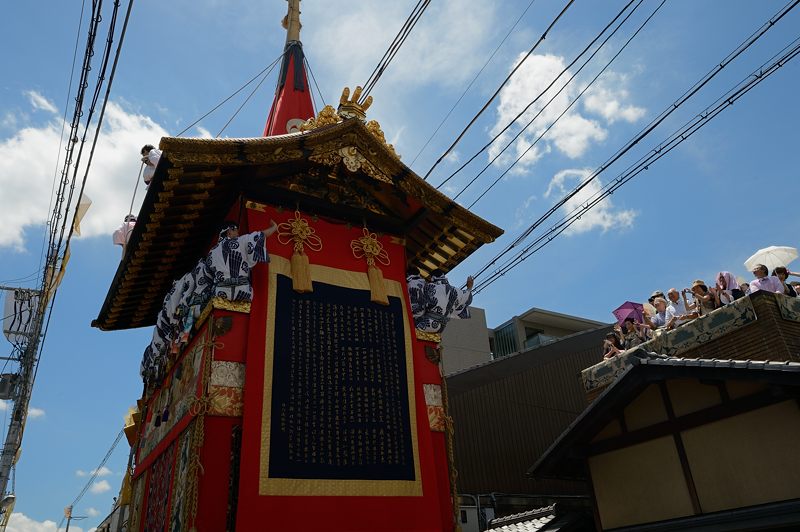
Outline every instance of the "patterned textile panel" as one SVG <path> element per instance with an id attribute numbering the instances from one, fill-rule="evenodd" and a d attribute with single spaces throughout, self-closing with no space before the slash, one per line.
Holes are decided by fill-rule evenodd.
<path id="1" fill-rule="evenodd" d="M 608 385 L 630 365 L 628 361 L 638 349 L 672 357 L 677 357 L 700 344 L 710 342 L 746 325 L 756 321 L 757 317 L 750 298 L 745 297 L 670 331 L 659 331 L 655 338 L 635 348 L 583 370 L 581 374 L 584 387 L 587 391 Z"/>
<path id="2" fill-rule="evenodd" d="M 791 321 L 800 322 L 800 298 L 787 296 L 778 294 L 776 298 L 781 315 L 783 319 Z"/>
<path id="3" fill-rule="evenodd" d="M 185 529 L 186 520 L 187 497 L 190 490 L 188 488 L 188 473 L 191 456 L 192 429 L 194 425 L 190 424 L 183 432 L 178 440 L 177 447 L 177 454 L 175 464 L 175 478 L 173 488 L 171 503 L 169 523 L 169 532 L 183 532 Z"/>
<path id="4" fill-rule="evenodd" d="M 140 528 L 140 516 L 141 514 L 145 487 L 147 478 L 147 473 L 137 478 L 132 480 L 133 485 L 132 487 L 133 493 L 131 507 L 129 531 L 134 532 L 138 532 Z"/>
<path id="5" fill-rule="evenodd" d="M 139 462 L 143 461 L 168 434 L 175 425 L 188 414 L 190 408 L 197 395 L 197 387 L 202 369 L 202 359 L 207 333 L 198 337 L 190 350 L 175 367 L 171 379 L 165 380 L 168 384 L 154 395 L 150 407 L 153 413 L 144 428 L 139 453 Z M 155 421 L 158 416 L 162 416 L 165 411 L 169 412 L 167 419 L 156 426 Z"/>
<path id="6" fill-rule="evenodd" d="M 174 468 L 176 446 L 173 442 L 153 464 L 150 468 L 146 507 L 143 522 L 145 532 L 159 532 L 164 531 L 167 524 L 169 511 L 168 504 Z"/>
<path id="7" fill-rule="evenodd" d="M 233 416 L 237 417 L 242 415 L 243 401 L 243 390 L 245 375 L 245 365 L 237 362 L 215 360 L 212 363 L 209 387 L 210 406 L 209 415 Z"/>

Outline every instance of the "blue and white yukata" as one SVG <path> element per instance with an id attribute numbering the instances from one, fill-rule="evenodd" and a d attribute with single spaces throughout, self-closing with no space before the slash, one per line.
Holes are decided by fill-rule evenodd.
<path id="1" fill-rule="evenodd" d="M 470 319 L 469 306 L 473 300 L 471 290 L 462 290 L 451 285 L 445 276 L 432 277 L 429 282 L 413 280 L 413 285 L 409 281 L 409 292 L 416 328 L 424 332 L 441 333 L 451 319 Z M 409 276 L 410 280 L 418 276 Z"/>
<path id="2" fill-rule="evenodd" d="M 211 249 L 206 259 L 206 264 L 213 280 L 212 296 L 227 299 L 233 301 L 252 301 L 252 288 L 250 282 L 250 271 L 256 264 L 261 262 L 265 263 L 270 262 L 266 247 L 266 238 L 262 230 L 234 238 L 223 237 L 215 247 Z"/>
<path id="3" fill-rule="evenodd" d="M 141 373 L 145 380 L 151 381 L 159 379 L 166 364 L 166 358 L 171 342 L 176 336 L 178 321 L 177 312 L 181 297 L 185 291 L 190 289 L 191 283 L 190 274 L 186 274 L 179 279 L 173 282 L 170 289 L 165 297 L 158 315 L 151 343 L 145 350 L 141 366 Z"/>
<path id="4" fill-rule="evenodd" d="M 412 314 L 415 320 L 423 315 L 425 311 L 425 307 L 424 288 L 427 283 L 420 275 L 415 274 L 407 276 L 407 283 Z"/>

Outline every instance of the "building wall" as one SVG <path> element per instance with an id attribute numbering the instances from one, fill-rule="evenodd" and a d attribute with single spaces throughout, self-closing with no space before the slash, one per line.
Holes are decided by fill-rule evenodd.
<path id="1" fill-rule="evenodd" d="M 797 446 L 800 441 L 800 410 L 796 401 L 787 401 L 683 432 L 682 437 L 703 513 L 800 498 L 800 455 L 797 451 Z"/>
<path id="2" fill-rule="evenodd" d="M 523 353 L 502 358 L 482 366 L 448 377 L 450 408 L 455 427 L 455 459 L 458 472 L 458 492 L 465 493 L 581 494 L 586 493 L 586 483 L 554 480 L 534 480 L 525 477 L 526 471 L 585 407 L 585 398 L 579 375 L 582 369 L 602 358 L 602 343 L 607 327 L 578 334 Z"/>
<path id="3" fill-rule="evenodd" d="M 604 529 L 658 522 L 664 520 L 723 511 L 800 498 L 800 455 L 795 451 L 800 437 L 800 410 L 796 401 L 785 401 L 722 419 L 709 417 L 705 424 L 638 443 L 622 446 L 590 456 L 588 460 L 598 513 Z M 670 403 L 677 420 L 701 411 L 722 406 L 723 400 L 716 384 L 689 379 L 675 379 L 666 382 Z M 658 384 L 650 384 L 622 412 L 627 431 L 650 428 L 667 421 L 666 409 Z M 725 389 L 732 400 L 747 398 L 766 389 L 763 383 L 744 381 L 725 381 Z M 598 433 L 593 443 L 621 436 L 619 421 L 614 420 Z M 693 506 L 690 483 L 696 491 L 698 507 Z M 687 470 L 685 475 L 680 456 L 684 451 Z"/>
<path id="4" fill-rule="evenodd" d="M 470 307 L 471 318 L 467 320 L 450 320 L 442 336 L 442 344 L 443 351 L 442 358 L 444 374 L 448 375 L 464 369 L 488 362 L 491 358 L 488 331 L 484 309 L 474 307 Z"/>
<path id="5" fill-rule="evenodd" d="M 589 463 L 596 502 L 603 529 L 614 528 L 632 524 L 653 522 L 692 515 L 693 509 L 690 495 L 685 483 L 679 457 L 672 436 L 666 436 L 650 441 L 591 457 Z"/>

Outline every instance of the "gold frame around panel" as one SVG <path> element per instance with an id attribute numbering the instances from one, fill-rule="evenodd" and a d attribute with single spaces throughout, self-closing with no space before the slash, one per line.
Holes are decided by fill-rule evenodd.
<path id="1" fill-rule="evenodd" d="M 269 477 L 269 463 L 273 365 L 277 278 L 279 274 L 291 277 L 290 261 L 282 257 L 271 255 L 269 267 L 269 282 L 267 307 L 265 360 L 263 388 L 259 472 L 259 495 L 292 496 L 423 496 L 420 470 L 415 395 L 412 340 L 403 288 L 399 281 L 385 280 L 388 295 L 400 298 L 404 317 L 404 332 L 409 415 L 414 465 L 415 480 L 349 480 L 327 479 L 290 479 Z M 312 280 L 340 287 L 369 291 L 369 281 L 366 273 L 343 270 L 317 265 L 310 265 Z"/>

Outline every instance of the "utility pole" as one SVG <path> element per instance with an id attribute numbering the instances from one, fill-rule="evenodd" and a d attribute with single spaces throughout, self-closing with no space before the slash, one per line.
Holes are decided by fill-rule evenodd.
<path id="1" fill-rule="evenodd" d="M 41 335 L 46 302 L 42 297 L 42 291 L 38 290 L 0 286 L 0 291 L 5 292 L 13 291 L 16 298 L 19 294 L 32 304 L 27 310 L 31 312 L 30 320 L 18 330 L 6 331 L 4 325 L 4 332 L 22 340 L 16 347 L 20 354 L 19 359 L 20 363 L 19 376 L 11 394 L 11 399 L 14 405 L 8 431 L 0 455 L 0 496 L 6 493 L 9 478 L 21 445 L 22 437 L 33 385 L 33 378 Z"/>
<path id="2" fill-rule="evenodd" d="M 64 513 L 67 520 L 65 532 L 69 532 L 69 529 L 71 520 L 77 520 L 86 519 L 88 516 L 73 516 L 72 514 L 73 506 L 70 505 L 65 508 Z"/>

